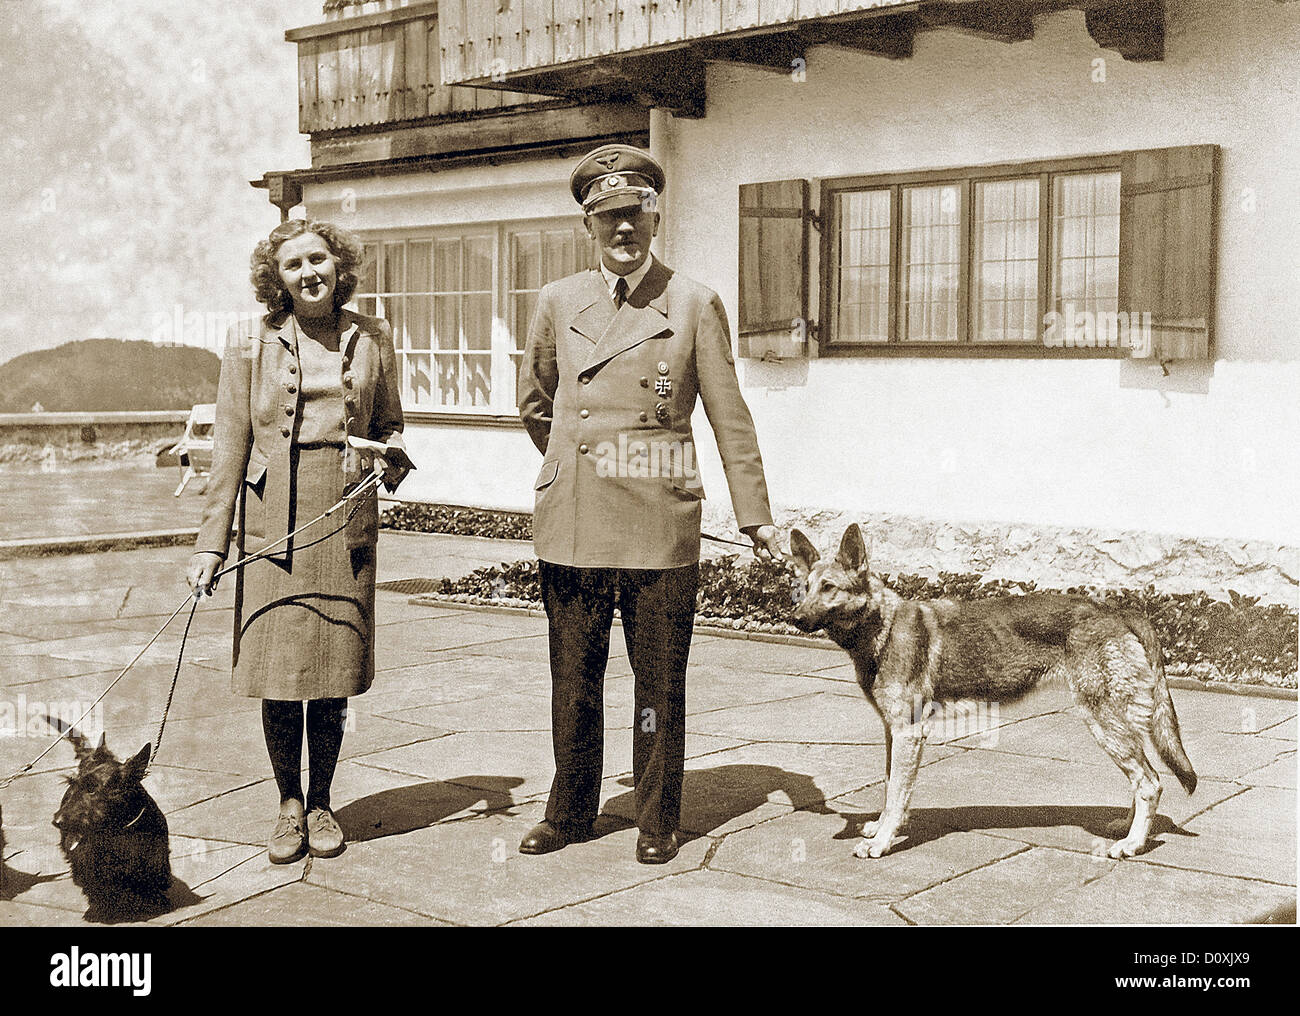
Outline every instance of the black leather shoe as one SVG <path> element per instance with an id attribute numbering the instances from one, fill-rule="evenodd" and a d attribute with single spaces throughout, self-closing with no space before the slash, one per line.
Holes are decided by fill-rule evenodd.
<path id="1" fill-rule="evenodd" d="M 591 828 L 582 826 L 563 826 L 544 820 L 529 831 L 520 843 L 519 852 L 523 854 L 537 855 L 544 854 L 561 849 L 571 843 L 582 842 L 591 838 Z"/>
<path id="2" fill-rule="evenodd" d="M 639 863 L 646 864 L 661 864 L 672 860 L 678 854 L 679 846 L 676 831 L 663 835 L 656 835 L 643 832 L 639 835 L 636 848 L 636 858 Z"/>

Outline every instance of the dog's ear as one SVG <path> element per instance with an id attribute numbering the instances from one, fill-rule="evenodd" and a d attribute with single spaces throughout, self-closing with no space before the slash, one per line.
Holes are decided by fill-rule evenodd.
<path id="1" fill-rule="evenodd" d="M 806 576 L 814 565 L 820 558 L 819 552 L 802 532 L 798 529 L 793 529 L 791 533 L 790 545 L 791 549 L 790 559 L 797 573 L 802 577 Z"/>
<path id="2" fill-rule="evenodd" d="M 848 570 L 855 571 L 866 570 L 868 562 L 868 555 L 859 526 L 854 522 L 846 530 L 843 536 L 837 556 L 837 561 Z"/>
<path id="3" fill-rule="evenodd" d="M 107 748 L 106 741 L 106 733 L 101 733 L 101 737 L 99 742 L 93 753 L 92 758 L 99 761 L 115 760 L 112 752 Z"/>
<path id="4" fill-rule="evenodd" d="M 152 744 L 146 744 L 137 754 L 126 762 L 122 769 L 122 779 L 134 783 L 139 783 L 143 778 L 150 761 L 152 749 Z"/>
<path id="5" fill-rule="evenodd" d="M 76 757 L 79 763 L 86 761 L 93 755 L 93 751 L 86 739 L 78 729 L 57 716 L 52 716 L 47 712 L 44 718 L 49 725 L 64 735 L 72 746 Z"/>

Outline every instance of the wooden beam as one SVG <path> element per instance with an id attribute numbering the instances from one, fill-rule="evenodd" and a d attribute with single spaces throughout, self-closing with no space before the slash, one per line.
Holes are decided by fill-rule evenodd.
<path id="1" fill-rule="evenodd" d="M 1032 39 L 1034 32 L 1031 10 L 1014 0 L 990 0 L 986 3 L 956 2 L 949 0 L 932 0 L 921 5 L 915 13 L 921 25 L 927 28 L 949 28 L 986 39 L 1010 43 Z"/>
<path id="2" fill-rule="evenodd" d="M 1087 8 L 1085 14 L 1087 29 L 1094 40 L 1103 48 L 1117 51 L 1124 59 L 1134 61 L 1158 61 L 1164 58 L 1165 17 L 1163 0 L 1115 0 L 1115 2 L 1094 5 Z"/>
<path id="3" fill-rule="evenodd" d="M 821 44 L 847 48 L 893 59 L 908 58 L 913 55 L 915 34 L 918 28 L 918 19 L 911 13 L 883 17 L 878 14 L 856 20 L 844 20 L 810 25 L 800 30 L 809 44 Z"/>
<path id="4" fill-rule="evenodd" d="M 706 61 L 736 63 L 775 71 L 786 74 L 791 73 L 795 60 L 805 58 L 808 43 L 799 32 L 790 31 L 748 37 L 732 40 L 712 40 L 697 44 L 696 51 Z"/>

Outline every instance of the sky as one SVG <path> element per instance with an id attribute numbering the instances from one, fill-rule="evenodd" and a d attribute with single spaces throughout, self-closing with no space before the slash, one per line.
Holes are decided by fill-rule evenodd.
<path id="1" fill-rule="evenodd" d="M 9 298 L 0 305 L 0 360 L 75 340 L 104 337 L 206 344 L 223 336 L 225 315 L 257 309 L 247 277 L 251 249 L 279 220 L 278 210 L 247 182 L 267 172 L 309 166 L 309 143 L 297 130 L 296 47 L 283 39 L 285 29 L 322 21 L 321 0 L 231 0 L 213 5 L 166 0 L 4 0 L 0 8 L 0 137 L 0 180 L 5 181 L 0 256 L 7 269 Z"/>

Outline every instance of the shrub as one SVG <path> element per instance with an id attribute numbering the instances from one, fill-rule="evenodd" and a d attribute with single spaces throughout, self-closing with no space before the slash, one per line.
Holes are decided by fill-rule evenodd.
<path id="1" fill-rule="evenodd" d="M 1264 683 L 1294 685 L 1297 663 L 1298 613 L 1283 605 L 1260 606 L 1258 599 L 1232 592 L 1228 601 L 1216 600 L 1204 593 L 1162 593 L 1149 586 L 1142 589 L 1103 589 L 1087 587 L 1040 591 L 1087 595 L 1115 607 L 1142 613 L 1150 620 L 1164 648 L 1167 666 L 1173 671 L 1238 680 L 1263 678 Z M 797 581 L 784 565 L 767 562 L 740 564 L 735 556 L 702 561 L 697 609 L 701 618 L 732 622 L 732 627 L 795 632 L 785 621 L 800 594 Z M 936 580 L 910 574 L 880 575 L 887 585 L 906 598 L 971 600 L 1039 591 L 1033 582 L 1001 579 L 988 581 L 973 573 L 941 573 Z M 509 599 L 540 603 L 540 584 L 535 560 L 480 569 L 460 579 L 443 579 L 438 594 L 488 600 Z"/>

